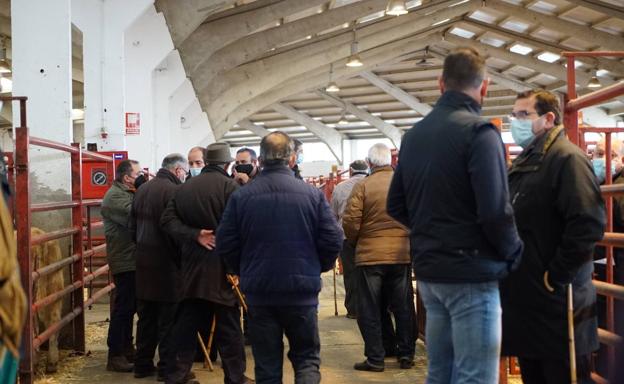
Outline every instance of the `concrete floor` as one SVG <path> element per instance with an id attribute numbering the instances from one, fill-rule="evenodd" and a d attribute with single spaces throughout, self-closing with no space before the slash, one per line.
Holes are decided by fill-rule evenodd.
<path id="1" fill-rule="evenodd" d="M 417 346 L 416 363 L 415 367 L 409 370 L 400 370 L 395 359 L 386 359 L 386 370 L 382 373 L 359 372 L 352 369 L 354 363 L 364 360 L 363 351 L 363 343 L 356 322 L 345 317 L 346 311 L 343 305 L 344 291 L 341 275 L 337 279 L 337 287 L 339 317 L 334 316 L 333 285 L 331 273 L 323 275 L 324 286 L 321 296 L 319 324 L 322 348 L 321 353 L 322 359 L 321 370 L 323 383 L 406 383 L 417 384 L 425 382 L 426 358 L 423 344 L 419 342 Z M 37 382 L 41 384 L 90 383 L 104 384 L 133 383 L 157 383 L 155 379 L 136 379 L 130 374 L 113 373 L 105 370 L 106 358 L 106 333 L 108 325 L 108 306 L 100 303 L 87 313 L 87 355 L 76 357 L 66 356 L 61 365 L 58 373 L 52 376 L 41 375 Z M 223 373 L 217 361 L 214 373 L 203 368 L 201 363 L 195 365 L 194 370 L 200 382 L 208 384 L 223 383 Z M 287 358 L 284 364 L 284 382 L 293 383 L 293 372 Z M 247 346 L 248 377 L 254 377 L 251 348 Z"/>

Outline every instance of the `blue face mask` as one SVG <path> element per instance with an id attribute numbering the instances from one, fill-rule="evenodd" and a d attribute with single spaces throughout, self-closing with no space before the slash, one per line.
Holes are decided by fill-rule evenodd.
<path id="1" fill-rule="evenodd" d="M 532 129 L 532 120 L 525 120 L 513 119 L 511 122 L 511 132 L 513 139 L 515 143 L 525 149 L 531 142 L 535 136 L 534 135 Z"/>
<path id="2" fill-rule="evenodd" d="M 595 158 L 597 159 L 592 159 L 592 164 L 594 172 L 600 183 L 604 182 L 606 178 L 606 166 L 605 159 L 603 158 Z M 614 175 L 616 171 L 615 164 L 611 164 L 611 173 L 612 177 Z"/>
<path id="3" fill-rule="evenodd" d="M 304 155 L 303 153 L 299 153 L 297 154 L 296 163 L 297 165 L 302 164 L 304 160 Z"/>
<path id="4" fill-rule="evenodd" d="M 191 177 L 194 177 L 199 176 L 202 170 L 202 168 L 190 168 L 190 173 Z"/>

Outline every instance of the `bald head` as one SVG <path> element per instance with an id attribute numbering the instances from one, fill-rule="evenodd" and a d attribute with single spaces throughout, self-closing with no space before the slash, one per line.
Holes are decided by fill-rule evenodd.
<path id="1" fill-rule="evenodd" d="M 271 165 L 288 165 L 294 153 L 294 145 L 292 139 L 285 133 L 280 131 L 276 131 L 265 136 L 262 140 L 260 146 L 260 160 L 264 166 Z"/>

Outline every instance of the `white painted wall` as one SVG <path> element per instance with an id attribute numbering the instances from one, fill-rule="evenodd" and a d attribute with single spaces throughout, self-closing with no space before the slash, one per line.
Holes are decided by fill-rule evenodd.
<path id="1" fill-rule="evenodd" d="M 28 123 L 31 135 L 69 144 L 72 138 L 71 111 L 72 107 L 71 14 L 71 0 L 23 0 L 12 2 L 11 7 L 13 86 L 13 95 L 28 96 Z M 54 190 L 59 189 L 66 192 L 70 191 L 68 156 L 59 152 L 32 146 L 30 157 L 30 166 L 39 183 Z M 14 103 L 13 114 L 13 122 L 19 123 L 19 106 Z M 36 33 L 32 26 L 37 26 Z"/>
<path id="2" fill-rule="evenodd" d="M 125 31 L 125 71 L 126 75 L 124 112 L 134 112 L 140 114 L 140 135 L 126 135 L 126 147 L 130 157 L 140 162 L 142 166 L 155 170 L 160 167 L 161 159 L 157 159 L 155 144 L 159 139 L 156 132 L 154 119 L 153 72 L 156 67 L 173 49 L 173 44 L 163 15 L 156 12 L 155 7 L 151 6 Z"/>

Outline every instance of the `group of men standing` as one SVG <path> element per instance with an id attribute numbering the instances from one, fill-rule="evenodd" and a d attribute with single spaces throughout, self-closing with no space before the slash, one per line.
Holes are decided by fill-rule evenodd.
<path id="1" fill-rule="evenodd" d="M 317 322 L 318 295 L 321 287 L 320 272 L 332 269 L 341 247 L 342 234 L 321 192 L 298 179 L 297 160 L 303 151 L 286 134 L 279 132 L 266 136 L 261 143 L 262 172 L 256 152 L 244 147 L 232 158 L 228 144 L 218 143 L 191 149 L 187 159 L 177 153 L 165 157 L 155 178 L 145 183 L 138 163 L 129 159 L 117 165 L 115 182 L 104 198 L 102 209 L 107 241 L 107 252 L 116 290 L 108 336 L 109 354 L 107 370 L 133 372 L 136 378 L 154 376 L 168 384 L 197 383 L 191 369 L 195 358 L 198 335 L 203 338 L 213 325 L 214 342 L 221 358 L 226 384 L 253 383 L 246 375 L 246 360 L 239 299 L 233 290 L 240 283 L 249 306 L 250 332 L 258 383 L 281 383 L 283 352 L 282 338 L 285 333 L 289 339 L 291 360 L 299 383 L 319 383 L 320 345 Z M 132 340 L 133 315 L 138 314 L 136 352 Z M 155 351 L 158 347 L 159 362 L 154 366 Z M 232 175 L 227 172 L 232 163 Z"/>
<path id="2" fill-rule="evenodd" d="M 137 378 L 154 374 L 153 353 L 159 347 L 158 373 L 170 384 L 191 382 L 197 330 L 216 319 L 215 341 L 222 359 L 226 383 L 246 383 L 245 358 L 238 303 L 231 286 L 239 283 L 249 305 L 249 335 L 254 355 L 256 380 L 260 383 L 282 383 L 283 334 L 288 338 L 297 383 L 319 383 L 320 347 L 317 320 L 318 294 L 321 288 L 320 273 L 331 269 L 340 250 L 344 266 L 348 317 L 356 318 L 365 344 L 365 361 L 354 365 L 355 370 L 384 371 L 384 358 L 395 354 L 403 370 L 412 367 L 417 330 L 415 318 L 412 271 L 427 312 L 428 383 L 497 383 L 500 354 L 518 356 L 524 383 L 564 383 L 571 379 L 566 311 L 568 286 L 573 292 L 576 375 L 580 383 L 590 383 L 590 353 L 598 348 L 595 290 L 592 283 L 594 245 L 602 238 L 606 219 L 598 183 L 587 156 L 566 138 L 558 98 L 545 90 L 519 94 L 511 115 L 511 135 L 524 150 L 507 170 L 504 147 L 498 128 L 479 116 L 488 85 L 484 58 L 473 49 L 461 48 L 447 55 L 439 85 L 443 94 L 432 111 L 403 136 L 397 169 L 392 170 L 390 149 L 381 143 L 370 148 L 366 162 L 356 161 L 350 165 L 351 178 L 335 188 L 331 209 L 320 191 L 296 179 L 302 157 L 295 142 L 280 131 L 262 138 L 259 164 L 252 150 L 239 150 L 232 177 L 225 172 L 232 161 L 228 144 L 218 143 L 189 152 L 190 171 L 181 155 L 168 155 L 155 179 L 137 190 L 138 164 L 126 161 L 117 168 L 117 179 L 102 204 L 110 256 L 118 296 L 111 320 L 109 369 L 132 370 L 131 357 Z M 132 354 L 131 323 L 135 304 L 139 315 L 136 357 Z"/>

